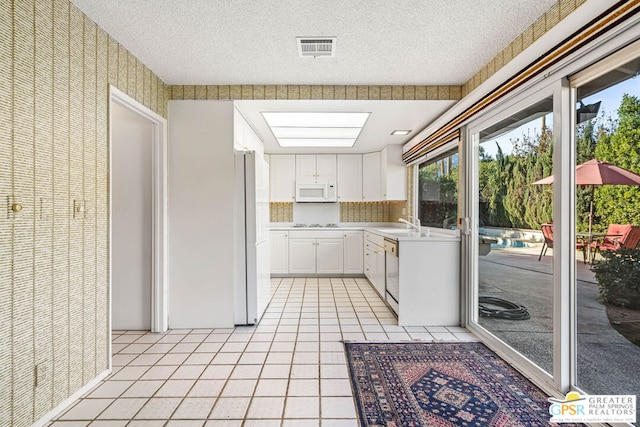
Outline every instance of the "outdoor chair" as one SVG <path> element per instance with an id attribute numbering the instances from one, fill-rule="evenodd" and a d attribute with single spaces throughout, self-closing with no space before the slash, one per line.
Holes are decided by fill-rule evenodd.
<path id="1" fill-rule="evenodd" d="M 610 224 L 605 235 L 601 241 L 592 242 L 593 248 L 596 251 L 614 251 L 623 248 L 636 248 L 640 240 L 640 227 L 630 225 Z"/>
<path id="2" fill-rule="evenodd" d="M 541 228 L 544 239 L 543 245 L 539 257 L 538 262 L 545 255 L 548 248 L 553 248 L 553 234 L 554 230 L 553 223 L 546 223 L 541 225 Z M 587 244 L 579 240 L 576 244 L 576 249 L 582 250 L 583 254 L 583 262 L 586 263 L 587 256 L 586 251 Z"/>
<path id="3" fill-rule="evenodd" d="M 547 248 L 553 248 L 553 223 L 546 223 L 541 225 L 541 229 L 544 239 L 544 240 L 538 261 L 540 261 L 543 255 L 546 255 Z"/>

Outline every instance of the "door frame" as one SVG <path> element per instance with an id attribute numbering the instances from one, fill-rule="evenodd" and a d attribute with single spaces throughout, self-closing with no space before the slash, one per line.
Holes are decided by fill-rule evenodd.
<path id="1" fill-rule="evenodd" d="M 560 275 L 556 267 L 563 265 L 559 260 L 559 249 L 555 249 L 560 243 L 554 246 L 554 267 L 553 290 L 554 300 L 553 321 L 553 346 L 552 353 L 554 361 L 552 372 L 547 372 L 478 323 L 478 309 L 477 305 L 479 272 L 478 261 L 478 234 L 479 170 L 478 161 L 480 141 L 479 134 L 482 130 L 545 98 L 553 97 L 555 110 L 560 88 L 557 80 L 550 79 L 538 82 L 499 104 L 467 125 L 463 132 L 466 143 L 462 150 L 464 155 L 464 183 L 468 191 L 464 194 L 463 219 L 464 225 L 462 229 L 464 252 L 462 256 L 464 263 L 462 269 L 464 299 L 465 308 L 463 317 L 467 328 L 482 340 L 485 344 L 513 366 L 533 379 L 535 383 L 547 393 L 552 394 L 559 388 L 558 379 L 560 373 L 555 364 L 564 342 L 569 337 L 565 330 L 561 331 L 559 299 L 558 293 L 561 288 Z M 561 223 L 555 216 L 560 210 L 558 195 L 554 193 L 554 222 Z M 558 164 L 566 159 L 559 160 L 560 150 L 554 150 L 554 173 Z M 559 129 L 558 114 L 554 111 L 553 127 Z M 562 388 L 567 386 L 562 381 Z M 554 145 L 558 141 L 554 137 Z"/>
<path id="2" fill-rule="evenodd" d="M 109 334 L 111 334 L 112 320 L 112 231 L 113 224 L 112 187 L 113 162 L 112 157 L 112 131 L 113 119 L 111 106 L 115 103 L 149 121 L 152 126 L 152 147 L 151 151 L 152 183 L 152 253 L 151 326 L 151 332 L 166 332 L 168 328 L 168 316 L 167 297 L 168 293 L 167 280 L 167 138 L 167 120 L 110 84 L 109 91 L 109 139 L 108 143 L 109 159 L 109 194 L 108 198 L 109 220 L 109 267 Z"/>

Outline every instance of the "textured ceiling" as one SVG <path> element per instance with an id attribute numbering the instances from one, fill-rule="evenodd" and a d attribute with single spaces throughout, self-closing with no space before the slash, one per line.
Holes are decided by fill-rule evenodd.
<path id="1" fill-rule="evenodd" d="M 462 85 L 512 40 L 552 6 L 556 0 L 310 0 L 71 0 L 74 4 L 128 49 L 168 84 L 297 84 Z M 337 36 L 335 58 L 298 58 L 296 36 Z"/>

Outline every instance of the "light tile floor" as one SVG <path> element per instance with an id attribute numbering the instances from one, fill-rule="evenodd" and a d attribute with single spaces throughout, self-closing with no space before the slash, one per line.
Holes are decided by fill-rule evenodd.
<path id="1" fill-rule="evenodd" d="M 113 371 L 110 376 L 51 423 L 51 427 L 160 427 L 354 427 L 358 426 L 342 340 L 365 341 L 444 340 L 476 341 L 475 337 L 462 327 L 399 327 L 394 316 L 365 278 L 285 278 L 272 280 L 273 298 L 258 326 L 214 329 L 172 330 L 162 335 L 139 331 L 113 331 Z"/>

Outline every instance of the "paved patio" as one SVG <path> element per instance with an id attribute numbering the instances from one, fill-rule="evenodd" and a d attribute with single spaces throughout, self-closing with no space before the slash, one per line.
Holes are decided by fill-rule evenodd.
<path id="1" fill-rule="evenodd" d="M 480 295 L 498 297 L 527 307 L 532 318 L 518 321 L 480 317 L 479 323 L 550 373 L 552 369 L 552 249 L 538 262 L 539 247 L 494 249 L 487 255 L 480 257 Z M 578 386 L 591 394 L 640 394 L 640 348 L 627 340 L 610 325 L 604 305 L 598 301 L 598 285 L 588 265 L 582 263 L 582 254 L 579 252 L 577 268 L 578 303 Z"/>

